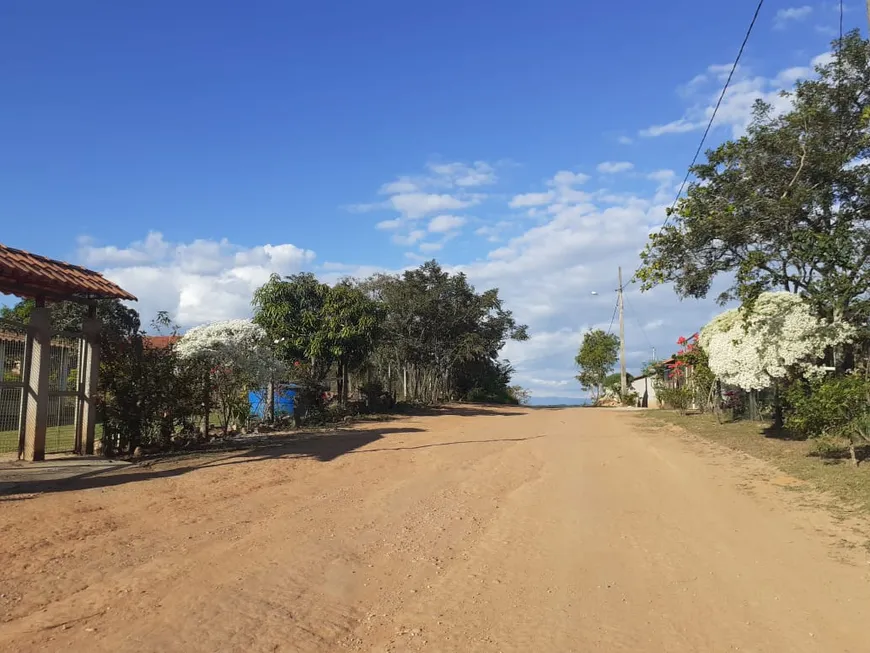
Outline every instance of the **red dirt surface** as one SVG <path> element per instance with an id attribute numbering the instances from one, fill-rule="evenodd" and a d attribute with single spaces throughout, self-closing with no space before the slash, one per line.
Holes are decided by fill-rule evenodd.
<path id="1" fill-rule="evenodd" d="M 27 494 L 0 496 L 0 651 L 257 652 L 421 651 L 562 653 L 574 651 L 824 653 L 869 651 L 870 577 L 861 524 L 832 518 L 812 492 L 796 492 L 777 470 L 670 430 L 649 430 L 630 412 L 589 409 L 485 409 L 464 407 L 438 415 L 369 425 L 335 435 L 243 451 L 203 454 L 84 477 L 56 486 L 19 488 Z"/>

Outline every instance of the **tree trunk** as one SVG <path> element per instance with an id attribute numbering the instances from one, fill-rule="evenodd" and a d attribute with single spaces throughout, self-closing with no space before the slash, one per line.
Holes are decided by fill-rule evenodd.
<path id="1" fill-rule="evenodd" d="M 203 423 L 203 435 L 207 438 L 209 433 L 210 425 L 211 397 L 211 386 L 209 373 L 206 371 L 204 386 L 204 393 L 203 408 L 204 412 Z"/>
<path id="2" fill-rule="evenodd" d="M 403 364 L 403 401 L 407 401 L 408 392 L 407 375 L 407 366 Z"/>
<path id="3" fill-rule="evenodd" d="M 346 405 L 348 400 L 349 389 L 350 381 L 349 373 L 347 364 L 342 362 L 342 390 L 343 394 L 342 399 L 342 405 Z"/>
<path id="4" fill-rule="evenodd" d="M 269 423 L 274 423 L 276 418 L 275 413 L 275 386 L 274 379 L 270 377 L 266 390 L 267 395 L 266 398 L 265 417 Z"/>
<path id="5" fill-rule="evenodd" d="M 783 428 L 784 423 L 783 406 L 781 396 L 782 394 L 780 390 L 780 382 L 774 382 L 773 388 L 774 398 L 773 396 L 774 408 L 774 422 L 773 427 L 776 432 L 780 432 Z"/>
<path id="6" fill-rule="evenodd" d="M 339 400 L 340 405 L 345 406 L 344 393 L 344 365 L 340 359 L 337 364 L 336 373 L 336 389 Z"/>

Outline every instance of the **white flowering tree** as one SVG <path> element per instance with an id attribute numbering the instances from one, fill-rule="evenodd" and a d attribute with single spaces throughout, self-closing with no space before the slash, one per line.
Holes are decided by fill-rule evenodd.
<path id="1" fill-rule="evenodd" d="M 176 350 L 181 359 L 191 361 L 201 361 L 208 371 L 210 394 L 214 394 L 221 417 L 225 435 L 233 418 L 239 420 L 247 415 L 249 408 L 245 390 L 254 387 L 262 387 L 281 371 L 282 366 L 270 347 L 264 329 L 248 320 L 229 320 L 195 327 L 186 333 L 178 342 Z"/>
<path id="2" fill-rule="evenodd" d="M 729 310 L 717 316 L 701 330 L 699 344 L 708 353 L 710 370 L 723 382 L 747 390 L 758 390 L 771 387 L 776 380 L 787 378 L 793 371 L 805 376 L 819 375 L 825 369 L 819 365 L 827 349 L 852 341 L 855 335 L 855 328 L 845 323 L 832 323 L 819 319 L 799 295 L 787 292 L 765 292 L 759 296 L 748 315 L 743 308 Z"/>

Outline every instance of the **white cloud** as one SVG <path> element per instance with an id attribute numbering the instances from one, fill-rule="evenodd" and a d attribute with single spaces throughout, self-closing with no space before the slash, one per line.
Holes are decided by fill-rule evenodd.
<path id="1" fill-rule="evenodd" d="M 419 244 L 419 248 L 421 252 L 431 253 L 439 251 L 443 248 L 443 243 L 435 242 L 428 242 Z"/>
<path id="2" fill-rule="evenodd" d="M 490 242 L 496 242 L 500 241 L 504 232 L 512 226 L 512 223 L 508 221 L 500 221 L 493 224 L 489 224 L 478 228 L 475 232 L 476 235 L 486 238 Z"/>
<path id="3" fill-rule="evenodd" d="M 777 11 L 774 20 L 775 27 L 778 29 L 784 29 L 790 23 L 803 20 L 809 16 L 813 10 L 812 6 L 806 5 L 798 7 L 785 8 Z"/>
<path id="4" fill-rule="evenodd" d="M 480 202 L 476 198 L 461 199 L 455 196 L 447 194 L 413 193 L 393 195 L 389 200 L 394 209 L 409 219 L 417 219 L 435 213 L 465 208 Z"/>
<path id="5" fill-rule="evenodd" d="M 683 133 L 693 131 L 702 127 L 704 125 L 700 122 L 690 121 L 684 118 L 680 118 L 671 122 L 659 125 L 654 125 L 644 129 L 639 132 L 642 137 L 655 137 L 667 134 Z"/>
<path id="6" fill-rule="evenodd" d="M 461 227 L 466 223 L 466 218 L 459 216 L 446 214 L 434 217 L 430 222 L 428 226 L 428 231 L 435 233 L 445 233 L 453 231 Z"/>
<path id="7" fill-rule="evenodd" d="M 598 164 L 597 168 L 598 172 L 606 174 L 615 174 L 632 170 L 634 168 L 634 164 L 629 162 L 617 162 L 608 161 Z"/>
<path id="8" fill-rule="evenodd" d="M 417 229 L 405 234 L 396 234 L 392 237 L 392 241 L 396 244 L 403 245 L 412 245 L 422 240 L 425 236 L 427 232 Z"/>
<path id="9" fill-rule="evenodd" d="M 427 166 L 437 177 L 451 185 L 464 188 L 493 184 L 498 180 L 493 166 L 483 161 L 477 161 L 470 165 L 458 162 L 443 164 L 435 164 L 431 163 Z"/>
<path id="10" fill-rule="evenodd" d="M 431 162 L 425 165 L 425 173 L 418 175 L 403 175 L 381 186 L 377 193 L 389 196 L 381 202 L 354 204 L 347 207 L 351 212 L 364 213 L 386 209 L 394 211 L 397 217 L 376 222 L 376 229 L 397 231 L 392 241 L 403 246 L 415 242 L 415 221 L 436 215 L 430 226 L 430 230 L 444 229 L 448 232 L 456 227 L 439 227 L 446 224 L 444 214 L 478 205 L 488 198 L 487 193 L 480 192 L 480 188 L 494 183 L 498 180 L 495 166 L 484 161 L 475 161 L 471 163 L 459 162 Z M 459 227 L 458 220 L 466 220 L 453 215 L 452 220 Z M 509 162 L 498 162 L 501 167 Z"/>
<path id="11" fill-rule="evenodd" d="M 516 195 L 510 200 L 509 205 L 512 208 L 521 208 L 545 205 L 551 202 L 554 196 L 554 191 L 546 191 L 548 192 L 528 193 Z"/>
<path id="12" fill-rule="evenodd" d="M 394 181 L 385 184 L 379 189 L 379 194 L 415 193 L 421 190 L 420 185 L 408 177 L 402 177 Z"/>
<path id="13" fill-rule="evenodd" d="M 580 185 L 585 183 L 590 179 L 590 175 L 565 170 L 561 170 L 556 173 L 551 181 L 548 185 L 555 186 L 567 186 Z"/>
<path id="14" fill-rule="evenodd" d="M 557 173 L 546 183 L 540 199 L 549 199 L 549 204 L 538 204 L 540 223 L 498 245 L 476 261 L 452 268 L 465 272 L 478 289 L 497 287 L 518 320 L 529 325 L 532 338 L 526 343 L 509 342 L 503 353 L 516 368 L 515 382 L 531 389 L 536 396 L 581 396 L 581 391 L 575 379 L 573 358 L 587 328 L 609 328 L 614 309 L 617 267 L 622 266 L 625 281 L 631 278 L 648 234 L 664 221 L 665 209 L 672 200 L 678 178 L 674 170 L 662 169 L 643 173 L 642 177 L 654 183 L 648 194 L 618 193 L 593 188 L 581 191 L 574 186 L 587 180 L 574 174 Z M 671 353 L 678 336 L 698 330 L 718 309 L 710 302 L 679 301 L 670 288 L 660 288 L 642 295 L 633 284 L 627 291 L 626 333 L 629 371 L 638 371 L 642 362 L 651 358 L 654 346 L 662 356 Z M 479 227 L 478 234 L 489 238 L 497 229 Z"/>
<path id="15" fill-rule="evenodd" d="M 93 239 L 86 237 L 79 238 L 79 255 L 85 265 L 91 267 L 102 267 L 119 265 L 123 266 L 143 263 L 156 258 L 161 258 L 166 255 L 170 245 L 164 241 L 161 232 L 149 232 L 146 238 L 142 241 L 138 241 L 125 248 L 119 248 L 115 246 L 109 246 L 97 247 L 93 245 Z"/>
<path id="16" fill-rule="evenodd" d="M 831 53 L 825 53 L 812 59 L 808 67 L 789 67 L 770 77 L 753 74 L 748 68 L 741 66 L 737 68 L 717 114 L 714 127 L 729 127 L 734 137 L 742 135 L 750 122 L 754 103 L 758 99 L 768 102 L 775 112 L 784 112 L 790 105 L 790 100 L 781 96 L 781 91 L 791 89 L 796 80 L 810 78 L 813 74 L 813 67 L 830 61 Z M 708 66 L 704 75 L 696 76 L 690 83 L 680 87 L 677 92 L 690 103 L 681 117 L 666 123 L 656 124 L 639 131 L 639 135 L 646 138 L 652 138 L 670 134 L 684 133 L 704 129 L 708 123 L 720 94 L 722 86 L 731 68 L 730 64 Z"/>
<path id="17" fill-rule="evenodd" d="M 634 141 L 632 138 L 624 135 L 622 135 L 617 138 L 617 142 L 620 144 L 625 145 L 629 145 L 633 143 Z"/>
<path id="18" fill-rule="evenodd" d="M 166 241 L 160 233 L 152 232 L 142 241 L 135 242 L 126 247 L 98 246 L 89 238 L 81 239 L 77 256 L 88 265 L 101 269 L 104 275 L 138 297 L 140 301 L 135 305 L 146 323 L 160 310 L 167 310 L 181 326 L 186 327 L 210 321 L 243 317 L 250 315 L 250 302 L 253 291 L 267 280 L 271 273 L 291 274 L 311 266 L 315 258 L 314 252 L 289 244 L 266 245 L 245 247 L 233 244 L 226 240 L 195 240 L 189 243 L 173 243 Z"/>
<path id="19" fill-rule="evenodd" d="M 388 220 L 381 221 L 376 224 L 376 228 L 380 230 L 392 230 L 397 229 L 401 226 L 402 222 L 400 219 L 392 219 Z"/>

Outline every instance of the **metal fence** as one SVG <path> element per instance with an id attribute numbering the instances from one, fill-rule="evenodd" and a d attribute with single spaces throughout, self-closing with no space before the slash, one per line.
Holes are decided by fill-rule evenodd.
<path id="1" fill-rule="evenodd" d="M 82 406 L 83 369 L 80 363 L 83 357 L 83 342 L 81 333 L 69 332 L 58 332 L 52 335 L 49 359 L 47 426 L 45 453 L 63 453 L 75 451 L 80 441 Z M 23 440 L 26 391 L 28 379 L 30 349 L 25 325 L 10 320 L 0 320 L 0 455 L 18 453 Z"/>
<path id="2" fill-rule="evenodd" d="M 0 320 L 0 454 L 17 453 L 23 430 L 23 419 L 27 363 L 25 359 L 27 351 L 26 342 L 27 338 L 25 326 L 14 321 Z"/>

